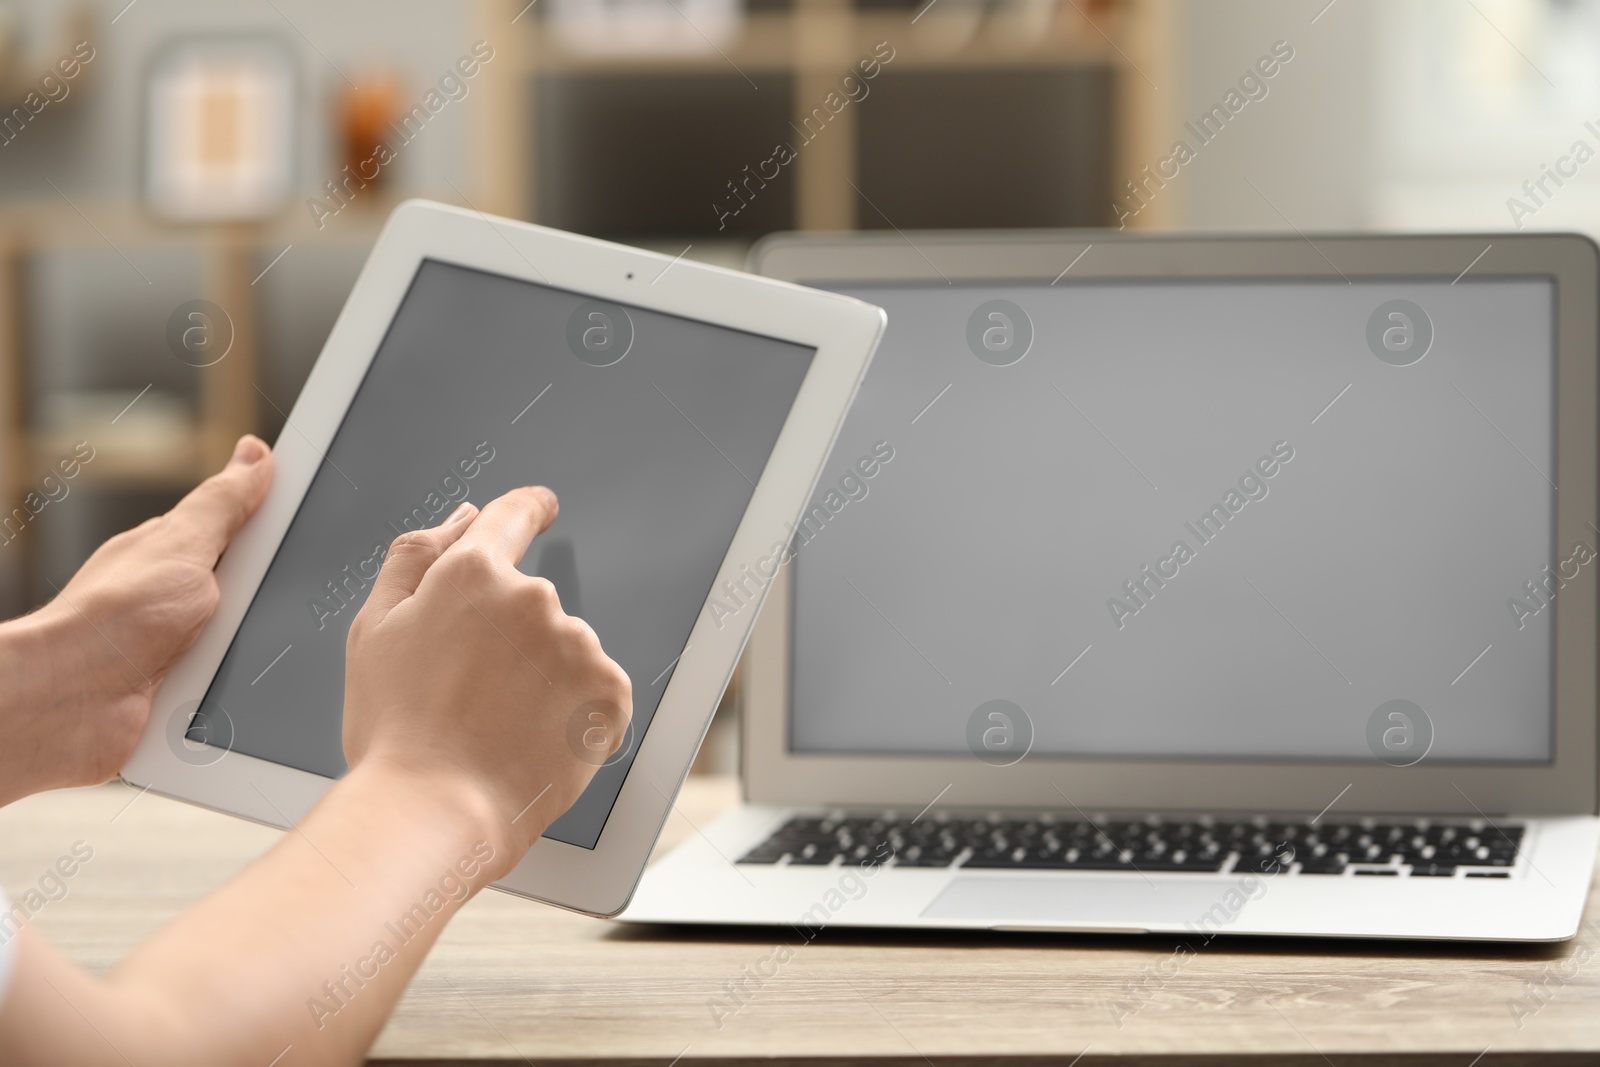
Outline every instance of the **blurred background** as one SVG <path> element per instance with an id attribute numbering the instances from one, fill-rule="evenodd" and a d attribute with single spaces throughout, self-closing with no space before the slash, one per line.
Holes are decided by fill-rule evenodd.
<path id="1" fill-rule="evenodd" d="M 754 238 L 778 230 L 1049 226 L 1154 229 L 1600 229 L 1600 0 L 261 0 L 0 0 L 0 507 L 0 606 L 9 616 L 46 600 L 103 538 L 162 510 L 225 458 L 241 432 L 276 437 L 390 207 L 418 195 L 737 267 Z M 72 480 L 46 475 L 81 441 L 94 451 Z"/>

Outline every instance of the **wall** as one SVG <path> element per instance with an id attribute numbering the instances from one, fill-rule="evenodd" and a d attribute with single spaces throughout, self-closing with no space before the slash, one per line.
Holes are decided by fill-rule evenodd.
<path id="1" fill-rule="evenodd" d="M 1317 0 L 1207 0 L 1203 2 L 1145 2 L 1144 6 L 1164 40 L 1141 54 L 1165 58 L 1169 70 L 1154 66 L 1129 78 L 1143 86 L 1148 118 L 1138 146 L 1125 150 L 1121 181 L 1141 178 L 1140 168 L 1170 155 L 1174 141 L 1184 139 L 1196 153 L 1162 189 L 1146 185 L 1148 222 L 1171 228 L 1270 230 L 1296 227 L 1305 231 L 1369 226 L 1374 143 L 1374 32 L 1377 4 L 1363 0 Z M 1250 101 L 1205 145 L 1183 123 L 1197 123 L 1280 40 L 1293 48 L 1293 57 L 1265 83 L 1266 96 Z M 1124 209 L 1140 208 L 1122 185 Z"/>

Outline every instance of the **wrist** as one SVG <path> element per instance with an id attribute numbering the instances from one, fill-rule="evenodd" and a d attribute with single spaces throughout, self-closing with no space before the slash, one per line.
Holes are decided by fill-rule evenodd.
<path id="1" fill-rule="evenodd" d="M 21 692 L 36 708 L 59 712 L 85 708 L 109 697 L 118 687 L 116 673 L 107 659 L 119 655 L 85 618 L 59 597 L 34 612 L 0 625 L 0 631 L 7 631 L 4 643 L 7 650 L 8 679 L 19 679 Z"/>
<path id="2" fill-rule="evenodd" d="M 64 662 L 51 626 L 36 614 L 0 623 L 0 675 L 6 682 L 0 701 L 0 752 L 5 756 L 0 765 L 0 805 L 32 793 L 77 783 L 73 778 L 71 750 L 79 736 L 81 697 L 76 691 L 80 679 L 72 672 L 57 672 Z"/>
<path id="3" fill-rule="evenodd" d="M 61 618 L 47 609 L 0 623 L 0 668 L 7 680 L 7 702 L 37 708 L 44 705 L 53 707 L 63 702 L 63 685 L 76 685 L 77 678 L 70 670 L 73 665 L 62 649 L 73 641 L 69 628 Z"/>
<path id="4" fill-rule="evenodd" d="M 441 844 L 461 857 L 472 856 L 473 873 L 462 872 L 475 891 L 505 876 L 523 856 L 529 843 L 512 825 L 491 791 L 467 774 L 447 768 L 426 766 L 370 753 L 352 768 L 341 784 L 370 796 L 387 808 L 415 812 L 420 824 L 436 828 L 442 836 Z"/>

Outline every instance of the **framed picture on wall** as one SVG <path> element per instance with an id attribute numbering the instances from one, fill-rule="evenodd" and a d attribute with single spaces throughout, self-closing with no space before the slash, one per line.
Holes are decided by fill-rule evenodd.
<path id="1" fill-rule="evenodd" d="M 273 39 L 207 39 L 179 42 L 162 53 L 151 70 L 146 95 L 146 187 L 149 204 L 160 215 L 179 221 L 215 221 L 260 218 L 281 210 L 291 190 L 294 148 L 295 58 L 291 51 Z"/>

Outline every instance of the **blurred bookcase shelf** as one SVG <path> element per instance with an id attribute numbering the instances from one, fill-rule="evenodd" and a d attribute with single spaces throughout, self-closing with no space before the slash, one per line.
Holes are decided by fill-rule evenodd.
<path id="1" fill-rule="evenodd" d="M 68 8 L 50 44 L 36 45 L 26 54 L 17 46 L 13 12 L 0 9 L 0 97 L 6 101 L 7 108 L 20 106 L 29 92 L 40 93 L 43 88 L 40 83 L 45 74 L 58 74 L 53 65 L 59 57 L 71 57 L 78 42 L 94 42 L 93 21 L 88 7 L 80 3 Z M 99 74 L 89 66 L 83 65 L 70 81 L 62 95 L 51 101 L 54 106 L 67 106 L 75 94 L 80 100 L 85 85 L 91 83 Z M 56 91 L 61 92 L 60 78 L 56 77 Z"/>
<path id="2" fill-rule="evenodd" d="M 1048 86 L 1103 121 L 1076 124 L 1098 141 L 1096 154 L 1109 157 L 1115 94 L 1106 89 L 1121 71 L 1117 44 L 1126 5 L 1104 0 L 956 0 L 943 4 L 797 0 L 749 3 L 722 33 L 699 33 L 703 48 L 584 47 L 559 24 L 560 12 L 522 0 L 483 0 L 481 33 L 513 22 L 520 32 L 493 38 L 509 57 L 494 64 L 493 105 L 480 110 L 479 167 L 486 210 L 620 238 L 720 232 L 712 200 L 772 153 L 774 140 L 795 139 L 828 97 L 883 42 L 894 52 L 870 92 L 895 92 L 933 108 L 951 96 L 988 94 L 996 136 L 1026 135 L 1045 143 L 1068 132 L 1049 128 L 1061 115 L 1060 101 L 1041 102 L 1031 90 Z M 807 141 L 787 170 L 789 186 L 737 222 L 751 236 L 773 229 L 835 230 L 930 223 L 923 218 L 890 222 L 865 201 L 904 186 L 917 169 L 924 185 L 949 185 L 948 200 L 968 208 L 943 225 L 1012 225 L 1002 208 L 991 223 L 943 167 L 923 165 L 938 152 L 937 130 L 911 131 L 903 166 L 885 168 L 886 153 L 865 142 L 898 136 L 864 114 L 877 106 L 869 96 L 829 115 L 826 134 Z M 1068 162 L 1086 175 L 1060 185 L 1097 185 L 1093 223 L 1109 210 L 1109 158 Z M 1089 208 L 1061 209 L 1059 197 L 1044 209 L 1044 225 L 1090 225 Z M 970 145 L 1002 168 L 1008 156 L 1037 154 L 1034 143 Z M 970 110 L 949 117 L 949 137 L 971 137 Z"/>
<path id="3" fill-rule="evenodd" d="M 564 42 L 538 19 L 529 20 L 521 53 L 524 73 L 590 73 L 611 70 L 674 72 L 693 70 L 721 71 L 734 67 L 750 71 L 781 73 L 818 69 L 831 79 L 844 72 L 881 42 L 889 42 L 896 50 L 895 64 L 914 66 L 1051 65 L 1064 62 L 1104 62 L 1107 42 L 1093 33 L 1070 5 L 1063 5 L 1063 13 L 1029 32 L 1008 28 L 1004 21 L 968 32 L 940 32 L 937 17 L 923 29 L 911 24 L 909 16 L 854 11 L 845 5 L 812 2 L 789 12 L 754 12 L 743 15 L 736 39 L 726 48 L 709 44 L 705 51 L 649 53 L 635 51 L 587 52 Z"/>
<path id="4" fill-rule="evenodd" d="M 260 431 L 262 404 L 291 406 L 293 394 L 272 399 L 263 388 L 258 355 L 263 274 L 282 252 L 351 245 L 361 255 L 374 240 L 393 202 L 376 196 L 320 231 L 307 212 L 291 209 L 260 223 L 174 224 L 150 215 L 141 204 L 127 201 L 11 200 L 0 205 L 0 446 L 4 449 L 4 522 L 40 488 L 42 478 L 82 440 L 94 449 L 94 460 L 82 465 L 71 487 L 174 495 L 187 490 L 226 462 L 239 435 Z M 194 387 L 182 396 L 153 383 L 143 388 L 39 388 L 39 344 L 30 327 L 36 325 L 40 266 L 48 257 L 95 252 L 126 267 L 126 283 L 137 291 L 153 283 L 140 264 L 174 252 L 191 257 L 201 286 L 187 296 L 220 306 L 229 321 L 231 343 L 224 356 L 209 366 L 176 369 Z M 9 558 L 21 565 L 22 596 L 39 599 L 49 592 L 25 586 L 37 577 L 40 545 L 34 523 L 13 523 L 4 540 L 15 545 Z M 162 344 L 130 327 L 126 337 L 130 349 Z M 82 291 L 74 298 L 97 303 L 99 294 Z M 95 359 L 116 361 L 116 353 L 100 353 Z"/>

